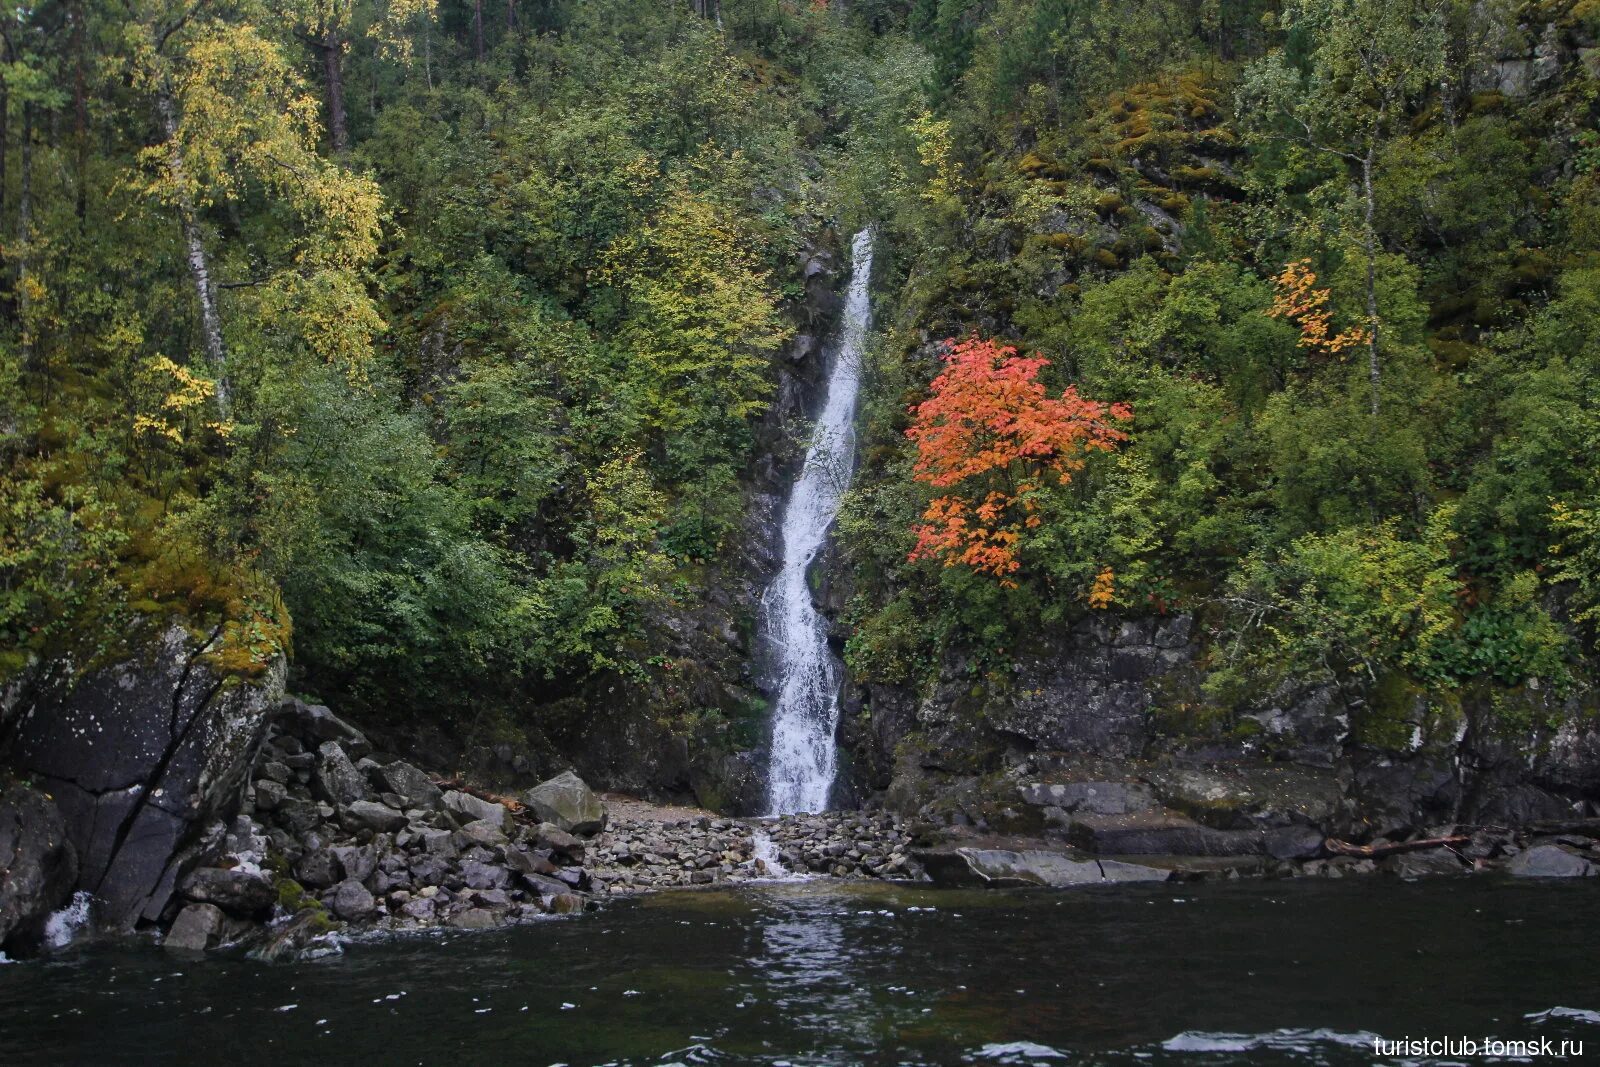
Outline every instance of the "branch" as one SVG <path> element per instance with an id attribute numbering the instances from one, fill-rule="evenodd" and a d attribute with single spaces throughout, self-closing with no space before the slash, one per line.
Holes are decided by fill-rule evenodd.
<path id="1" fill-rule="evenodd" d="M 1362 846 L 1332 838 L 1325 839 L 1324 847 L 1328 852 L 1338 855 L 1372 858 L 1436 847 L 1444 847 L 1451 848 L 1471 842 L 1470 834 L 1445 837 L 1422 839 L 1398 843 Z"/>

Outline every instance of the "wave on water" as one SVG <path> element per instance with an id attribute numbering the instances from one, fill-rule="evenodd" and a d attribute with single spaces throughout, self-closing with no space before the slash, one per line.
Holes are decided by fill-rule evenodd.
<path id="1" fill-rule="evenodd" d="M 1600 1025 L 1600 1011 L 1559 1006 L 1543 1011 L 1524 1015 L 1525 1019 L 1538 1025 L 1554 1020 L 1567 1020 L 1580 1022 L 1592 1025 Z"/>
<path id="2" fill-rule="evenodd" d="M 1263 1050 L 1293 1052 L 1308 1052 L 1320 1045 L 1335 1045 L 1372 1049 L 1378 1036 L 1369 1032 L 1348 1033 L 1327 1029 L 1284 1028 L 1257 1034 L 1221 1032 L 1185 1031 L 1163 1042 L 1161 1048 L 1166 1051 L 1188 1052 L 1236 1053 Z"/>
<path id="3" fill-rule="evenodd" d="M 971 1054 L 974 1060 L 1004 1064 L 1027 1064 L 1057 1062 L 1064 1062 L 1069 1058 L 1067 1054 L 1049 1046 L 1027 1041 L 986 1044 Z"/>

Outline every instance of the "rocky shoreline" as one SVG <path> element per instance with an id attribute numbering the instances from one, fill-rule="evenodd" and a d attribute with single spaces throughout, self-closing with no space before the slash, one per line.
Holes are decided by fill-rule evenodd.
<path id="1" fill-rule="evenodd" d="M 570 770 L 513 798 L 494 795 L 438 778 L 393 755 L 376 752 L 362 732 L 324 707 L 288 700 L 273 721 L 252 771 L 240 813 L 225 830 L 219 825 L 203 862 L 179 881 L 163 943 L 170 950 L 198 951 L 232 945 L 266 959 L 317 952 L 335 931 L 493 928 L 550 914 L 580 913 L 606 898 L 664 889 L 724 885 L 805 872 L 847 878 L 920 878 L 906 823 L 887 815 L 843 812 L 762 820 L 733 819 L 637 804 L 615 819 L 604 801 Z"/>
<path id="2" fill-rule="evenodd" d="M 916 816 L 853 810 L 752 820 L 596 794 L 570 770 L 512 797 L 433 774 L 375 747 L 361 730 L 324 707 L 289 699 L 272 715 L 231 822 L 209 824 L 161 914 L 140 927 L 175 952 L 228 948 L 271 961 L 335 951 L 340 935 L 437 929 L 479 930 L 596 908 L 605 900 L 664 890 L 704 888 L 799 876 L 979 887 L 1066 887 L 1113 882 L 1492 873 L 1541 878 L 1600 876 L 1600 819 L 1581 817 L 1520 827 L 1396 825 L 1354 844 L 1330 835 L 1332 789 L 1314 773 L 1286 767 L 1158 768 L 1119 778 L 1104 764 L 1025 767 L 983 789 L 988 817 L 925 811 Z M 0 848 L 24 854 L 30 829 L 45 847 L 59 841 L 61 828 L 25 819 L 15 827 L 0 826 Z M 12 863 L 0 888 L 16 895 L 52 876 L 48 865 Z"/>

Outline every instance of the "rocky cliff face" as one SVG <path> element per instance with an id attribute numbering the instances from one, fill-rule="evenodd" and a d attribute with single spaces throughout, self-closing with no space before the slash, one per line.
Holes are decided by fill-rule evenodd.
<path id="1" fill-rule="evenodd" d="M 1239 708 L 1221 708 L 1203 692 L 1206 636 L 1191 615 L 1123 620 L 1096 615 L 1039 638 L 1004 671 L 978 674 L 960 654 L 949 655 L 937 681 L 922 691 L 870 685 L 852 696 L 859 713 L 848 718 L 844 735 L 859 796 L 902 812 L 918 812 L 958 826 L 1035 831 L 1053 824 L 1064 833 L 1079 820 L 1054 792 L 1122 795 L 1131 787 L 1149 802 L 1085 815 L 1119 818 L 1159 811 L 1192 820 L 1208 803 L 1182 798 L 1172 785 L 1183 772 L 1213 776 L 1213 809 L 1250 811 L 1217 830 L 1297 823 L 1353 840 L 1400 837 L 1448 824 L 1514 826 L 1577 820 L 1600 815 L 1600 716 L 1571 697 L 1559 699 L 1539 689 L 1465 691 L 1447 704 L 1401 686 L 1342 687 L 1330 678 L 1298 679 Z M 1176 838 L 1167 851 L 1185 851 Z"/>
<path id="2" fill-rule="evenodd" d="M 77 676 L 65 662 L 12 693 L 3 763 L 51 799 L 77 866 L 71 887 L 94 895 L 96 922 L 105 927 L 124 930 L 161 917 L 176 883 L 201 847 L 207 827 L 237 803 L 269 712 L 281 700 L 285 665 L 280 654 L 262 672 L 246 675 L 228 671 L 213 658 L 223 635 L 221 626 L 198 636 L 175 621 L 141 644 L 129 659 Z"/>

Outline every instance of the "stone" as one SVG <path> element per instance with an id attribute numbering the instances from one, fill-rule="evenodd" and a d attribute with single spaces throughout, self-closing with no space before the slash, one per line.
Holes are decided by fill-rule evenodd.
<path id="1" fill-rule="evenodd" d="M 473 845 L 488 847 L 503 847 L 510 841 L 498 825 L 487 820 L 477 820 L 468 823 L 456 832 L 455 841 L 458 847 L 467 847 Z"/>
<path id="2" fill-rule="evenodd" d="M 316 804 L 309 800 L 290 796 L 279 803 L 274 813 L 275 820 L 293 835 L 302 835 L 313 829 L 322 819 Z"/>
<path id="3" fill-rule="evenodd" d="M 570 770 L 527 791 L 521 798 L 522 802 L 541 822 L 554 824 L 568 833 L 587 835 L 597 834 L 604 830 L 607 822 L 607 812 L 604 805 L 584 781 Z"/>
<path id="4" fill-rule="evenodd" d="M 586 852 L 584 843 L 576 837 L 551 823 L 541 823 L 532 831 L 532 838 L 536 847 L 549 850 L 552 854 L 563 856 L 575 862 L 582 862 Z M 644 861 L 658 863 L 662 862 L 658 856 L 653 860 L 648 852 Z"/>
<path id="5" fill-rule="evenodd" d="M 183 908 L 162 940 L 163 948 L 175 951 L 202 952 L 213 945 L 219 936 L 224 924 L 224 913 L 212 903 L 191 903 Z"/>
<path id="6" fill-rule="evenodd" d="M 329 850 L 333 856 L 343 879 L 365 882 L 373 875 L 377 868 L 377 857 L 374 849 L 370 847 L 352 846 L 338 846 Z"/>
<path id="7" fill-rule="evenodd" d="M 275 651 L 250 675 L 223 673 L 205 652 L 220 636 L 220 629 L 195 635 L 184 624 L 174 624 L 131 635 L 128 658 L 86 671 L 52 670 L 7 710 L 7 766 L 53 799 L 79 864 L 74 887 L 95 893 L 97 924 L 121 931 L 161 916 L 209 826 L 232 811 L 248 779 L 267 720 L 281 698 L 286 663 Z"/>
<path id="8" fill-rule="evenodd" d="M 1446 848 L 1439 847 L 1393 855 L 1385 858 L 1380 869 L 1403 878 L 1412 878 L 1461 874 L 1466 870 L 1459 857 Z"/>
<path id="9" fill-rule="evenodd" d="M 1071 843 L 1094 853 L 1108 855 L 1195 855 L 1228 856 L 1263 852 L 1266 839 L 1261 831 L 1249 830 L 1224 831 L 1203 826 L 1186 818 L 1156 813 L 1120 816 L 1074 816 L 1066 835 Z"/>
<path id="10" fill-rule="evenodd" d="M 69 901 L 77 881 L 78 867 L 76 852 L 68 837 L 64 820 L 52 799 L 35 789 L 19 785 L 6 785 L 0 797 L 0 948 L 14 953 L 25 952 L 38 945 L 50 915 Z"/>
<path id="11" fill-rule="evenodd" d="M 318 848 L 307 852 L 296 865 L 294 869 L 295 878 L 302 884 L 313 889 L 321 889 L 332 885 L 339 881 L 342 873 L 337 861 L 330 850 Z"/>
<path id="12" fill-rule="evenodd" d="M 1267 854 L 1277 859 L 1284 860 L 1313 858 L 1321 854 L 1325 838 L 1324 834 L 1313 826 L 1287 826 L 1266 831 L 1264 847 Z"/>
<path id="13" fill-rule="evenodd" d="M 534 873 L 549 876 L 555 875 L 559 868 L 546 856 L 536 852 L 528 852 L 521 849 L 507 849 L 505 856 L 506 866 L 512 870 L 521 873 Z"/>
<path id="14" fill-rule="evenodd" d="M 491 864 L 473 861 L 469 861 L 462 864 L 462 876 L 467 886 L 473 889 L 499 889 L 509 883 L 511 874 L 506 868 Z"/>
<path id="15" fill-rule="evenodd" d="M 328 950 L 320 944 L 330 931 L 330 921 L 325 913 L 319 909 L 305 909 L 280 926 L 271 928 L 264 942 L 249 954 L 254 958 L 265 962 L 319 955 Z"/>
<path id="16" fill-rule="evenodd" d="M 504 805 L 477 797 L 468 793 L 453 790 L 442 794 L 442 802 L 445 809 L 461 817 L 464 822 L 484 821 L 501 830 L 505 829 L 508 813 Z"/>
<path id="17" fill-rule="evenodd" d="M 299 733 L 321 742 L 335 741 L 354 759 L 358 759 L 370 753 L 371 745 L 361 731 L 336 715 L 327 707 L 322 705 L 308 705 L 296 698 L 284 702 L 279 712 L 292 718 Z"/>
<path id="18" fill-rule="evenodd" d="M 1060 887 L 1116 881 L 1167 881 L 1173 874 L 1168 870 L 1119 861 L 1086 858 L 1075 854 L 1040 850 L 1019 850 L 958 848 L 953 850 L 926 850 L 915 855 L 936 884 L 954 886 L 1015 887 L 1037 885 Z"/>
<path id="19" fill-rule="evenodd" d="M 277 809 L 288 796 L 287 786 L 277 781 L 264 779 L 257 782 L 255 786 L 255 804 L 258 811 L 265 812 L 271 812 Z"/>
<path id="20" fill-rule="evenodd" d="M 402 799 L 404 807 L 428 810 L 438 810 L 442 805 L 443 791 L 423 772 L 414 766 L 403 761 L 396 761 L 389 764 L 379 766 L 369 772 L 369 777 L 381 791 L 391 792 Z"/>
<path id="21" fill-rule="evenodd" d="M 414 858 L 408 866 L 408 872 L 413 883 L 419 886 L 438 886 L 444 883 L 449 873 L 449 866 L 442 858 L 432 855 L 425 855 Z"/>
<path id="22" fill-rule="evenodd" d="M 460 853 L 455 841 L 453 832 L 447 830 L 430 828 L 419 831 L 423 849 L 428 853 L 448 858 L 454 858 Z"/>
<path id="23" fill-rule="evenodd" d="M 359 882 L 347 879 L 336 886 L 329 899 L 329 905 L 334 914 L 347 921 L 359 921 L 371 915 L 375 909 L 375 901 L 371 892 Z"/>
<path id="24" fill-rule="evenodd" d="M 1541 878 L 1593 877 L 1600 873 L 1593 862 L 1561 845 L 1553 843 L 1539 843 L 1531 846 L 1512 858 L 1507 869 L 1515 877 Z"/>
<path id="25" fill-rule="evenodd" d="M 356 768 L 338 742 L 330 740 L 322 743 L 318 748 L 313 777 L 313 786 L 318 796 L 335 806 L 346 806 L 366 798 L 369 792 L 365 778 Z"/>
<path id="26" fill-rule="evenodd" d="M 287 784 L 290 778 L 290 769 L 286 764 L 276 761 L 265 761 L 258 768 L 260 777 L 257 781 L 269 781 L 280 784 Z"/>
<path id="27" fill-rule="evenodd" d="M 395 832 L 407 826 L 407 819 L 403 813 L 376 801 L 358 800 L 343 809 L 343 821 L 354 828 L 364 828 L 383 833 Z"/>
<path id="28" fill-rule="evenodd" d="M 547 905 L 549 912 L 557 914 L 566 914 L 579 913 L 584 910 L 585 903 L 582 897 L 570 893 L 556 894 L 548 900 Z"/>
<path id="29" fill-rule="evenodd" d="M 271 879 L 265 872 L 252 866 L 241 866 L 231 868 L 199 868 L 191 872 L 181 883 L 180 890 L 184 896 L 193 901 L 212 904 L 234 915 L 246 918 L 260 917 L 270 911 L 278 897 Z"/>
<path id="30" fill-rule="evenodd" d="M 433 899 L 428 897 L 420 897 L 410 900 L 401 906 L 400 913 L 407 918 L 420 922 L 431 922 L 435 915 L 435 904 Z"/>
<path id="31" fill-rule="evenodd" d="M 471 908 L 452 917 L 449 921 L 450 925 L 459 929 L 472 930 L 493 929 L 501 924 L 500 916 L 494 911 L 486 908 Z"/>

